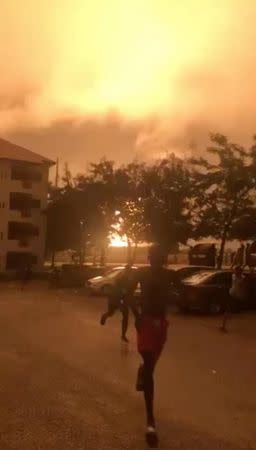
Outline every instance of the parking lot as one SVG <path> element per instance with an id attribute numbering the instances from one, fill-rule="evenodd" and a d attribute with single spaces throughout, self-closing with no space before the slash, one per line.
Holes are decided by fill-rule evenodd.
<path id="1" fill-rule="evenodd" d="M 120 319 L 118 314 L 104 327 L 99 326 L 99 316 L 105 306 L 104 298 L 89 298 L 80 290 L 49 289 L 45 283 L 32 282 L 23 292 L 15 283 L 1 284 L 0 311 L 0 368 L 1 372 L 0 403 L 1 432 L 0 450 L 72 449 L 103 450 L 144 449 L 144 413 L 142 397 L 134 389 L 136 371 L 140 360 L 137 354 L 134 328 L 131 320 L 129 331 L 130 342 L 128 346 L 120 343 Z M 213 317 L 193 315 L 184 316 L 175 314 L 170 317 L 169 340 L 156 373 L 156 409 L 160 439 L 160 449 L 191 449 L 192 450 L 208 449 L 247 450 L 255 448 L 256 436 L 255 426 L 256 404 L 255 376 L 256 372 L 256 316 L 253 312 L 233 316 L 228 335 L 219 333 L 220 317 Z"/>

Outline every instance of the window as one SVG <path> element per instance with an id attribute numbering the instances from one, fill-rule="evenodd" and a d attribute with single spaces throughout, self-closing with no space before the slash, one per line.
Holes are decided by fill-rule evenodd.
<path id="1" fill-rule="evenodd" d="M 35 164 L 25 163 L 26 162 L 22 162 L 18 163 L 14 163 L 12 166 L 11 171 L 11 179 L 14 180 L 20 180 L 26 183 L 37 182 L 38 182 L 42 180 L 42 174 L 39 166 Z"/>
<path id="2" fill-rule="evenodd" d="M 33 224 L 32 223 L 22 222 L 9 222 L 8 225 L 8 239 L 11 240 L 22 240 L 30 237 L 39 236 L 39 228 Z"/>
<path id="3" fill-rule="evenodd" d="M 202 283 L 204 284 L 209 282 L 212 283 L 212 276 L 209 276 L 209 272 L 200 272 L 193 275 L 192 275 L 185 279 L 185 280 L 189 282 L 189 284 L 197 284 Z"/>
<path id="4" fill-rule="evenodd" d="M 220 285 L 231 285 L 232 281 L 232 273 L 230 272 L 223 272 L 221 273 L 217 273 L 213 278 L 213 282 Z"/>
<path id="5" fill-rule="evenodd" d="M 217 285 L 220 287 L 227 286 L 231 286 L 232 280 L 232 273 L 230 272 L 219 272 L 211 275 L 209 275 L 208 280 L 206 277 L 205 281 L 202 282 L 202 284 L 213 285 Z"/>
<path id="6" fill-rule="evenodd" d="M 15 270 L 20 269 L 26 267 L 29 263 L 29 265 L 33 265 L 37 263 L 37 256 L 29 252 L 9 252 L 7 253 L 6 262 L 6 268 L 10 270 Z"/>
<path id="7" fill-rule="evenodd" d="M 122 268 L 114 268 L 116 269 L 112 269 L 108 272 L 106 274 L 104 277 L 105 278 L 108 280 L 110 280 L 118 276 L 124 269 Z"/>
<path id="8" fill-rule="evenodd" d="M 36 199 L 33 199 L 31 194 L 19 192 L 11 192 L 10 195 L 10 209 L 13 210 L 18 210 L 24 213 L 23 217 L 27 217 L 31 216 L 30 211 L 30 209 L 35 208 L 40 208 L 41 204 L 40 200 Z"/>
<path id="9" fill-rule="evenodd" d="M 32 196 L 33 195 L 24 193 L 16 192 L 11 192 L 10 195 L 10 209 L 13 210 L 26 210 L 30 209 L 32 201 Z"/>

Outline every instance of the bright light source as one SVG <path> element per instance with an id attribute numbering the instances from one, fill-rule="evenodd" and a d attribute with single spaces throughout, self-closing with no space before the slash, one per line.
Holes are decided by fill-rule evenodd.
<path id="1" fill-rule="evenodd" d="M 110 238 L 110 247 L 127 247 L 127 239 L 124 237 L 120 237 L 117 233 L 113 233 Z"/>

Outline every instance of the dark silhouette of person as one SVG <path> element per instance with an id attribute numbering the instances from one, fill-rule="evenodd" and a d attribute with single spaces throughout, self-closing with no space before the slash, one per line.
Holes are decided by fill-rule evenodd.
<path id="1" fill-rule="evenodd" d="M 162 351 L 167 338 L 168 323 L 166 319 L 168 305 L 169 301 L 170 273 L 164 266 L 167 262 L 167 252 L 162 249 L 160 245 L 153 245 L 149 251 L 149 259 L 150 267 L 145 267 L 136 271 L 134 275 L 135 276 L 133 290 L 135 290 L 138 283 L 140 283 L 141 291 L 141 302 L 140 306 L 133 305 L 132 309 L 135 316 L 135 324 L 137 331 L 137 344 L 138 350 L 143 360 L 143 364 L 139 368 L 137 378 L 137 390 L 144 392 L 147 425 L 146 432 L 147 441 L 152 444 L 157 443 L 157 439 L 156 426 L 154 412 L 154 370 Z"/>
<path id="2" fill-rule="evenodd" d="M 222 324 L 220 328 L 221 331 L 227 333 L 227 324 L 228 320 L 231 316 L 232 306 L 232 302 L 234 306 L 238 305 L 238 308 L 246 299 L 246 283 L 242 267 L 240 266 L 236 266 L 232 275 L 232 284 L 230 289 L 229 294 L 226 299 L 223 320 Z"/>
<path id="3" fill-rule="evenodd" d="M 241 240 L 240 245 L 240 246 L 236 252 L 232 262 L 232 268 L 236 267 L 234 266 L 244 267 L 246 264 L 246 249 L 244 244 Z"/>
<path id="4" fill-rule="evenodd" d="M 253 263 L 252 264 L 251 251 L 251 247 L 252 247 L 250 243 L 247 243 L 245 251 L 245 265 L 249 267 L 250 268 L 252 267 Z"/>
<path id="5" fill-rule="evenodd" d="M 32 278 L 32 263 L 28 261 L 28 262 L 21 267 L 21 272 L 20 270 L 21 278 L 21 289 L 23 290 L 28 284 Z"/>
<path id="6" fill-rule="evenodd" d="M 127 334 L 129 319 L 129 308 L 126 301 L 128 297 L 129 290 L 132 286 L 130 277 L 133 269 L 132 269 L 131 265 L 127 265 L 123 271 L 118 276 L 113 286 L 109 288 L 110 290 L 108 296 L 108 308 L 106 312 L 102 316 L 100 320 L 101 325 L 105 325 L 108 318 L 114 315 L 117 310 L 121 311 L 122 316 L 121 329 L 121 338 L 124 342 L 128 342 Z"/>

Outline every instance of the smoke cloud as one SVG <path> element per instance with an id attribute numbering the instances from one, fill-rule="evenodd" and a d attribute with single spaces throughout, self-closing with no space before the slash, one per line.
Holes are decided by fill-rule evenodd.
<path id="1" fill-rule="evenodd" d="M 74 158 L 76 164 L 104 154 L 116 157 L 120 161 L 132 156 L 150 157 L 167 151 L 184 152 L 189 148 L 193 150 L 205 142 L 209 131 L 220 131 L 245 144 L 256 130 L 256 62 L 255 58 L 256 42 L 256 4 L 254 0 L 135 0 L 36 0 L 26 0 L 25 4 L 19 0 L 3 0 L 1 4 L 0 59 L 0 133 L 36 150 L 47 142 L 43 151 L 54 156 L 65 151 L 65 135 L 72 136 L 76 152 L 70 151 L 69 159 Z M 91 147 L 84 151 L 88 137 Z M 99 136 L 103 130 L 104 140 Z"/>

